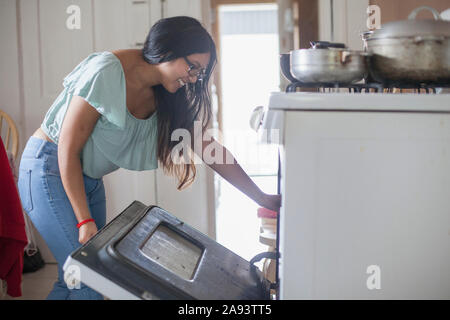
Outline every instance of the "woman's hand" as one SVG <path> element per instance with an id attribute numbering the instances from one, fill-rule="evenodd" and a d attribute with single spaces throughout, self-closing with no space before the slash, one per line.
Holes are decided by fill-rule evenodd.
<path id="1" fill-rule="evenodd" d="M 207 146 L 212 143 L 215 143 L 216 152 L 221 149 L 220 154 L 223 154 L 223 159 L 219 159 L 219 163 L 215 162 L 210 163 L 206 162 L 210 167 L 212 169 L 238 189 L 245 194 L 259 205 L 273 211 L 278 211 L 281 206 L 281 195 L 272 195 L 263 193 L 251 179 L 237 162 L 233 156 L 229 151 L 213 138 L 212 138 L 210 142 L 203 141 L 202 153 L 197 153 L 203 160 L 203 154 Z M 194 143 L 191 149 L 196 150 Z"/>
<path id="2" fill-rule="evenodd" d="M 263 193 L 258 202 L 259 205 L 267 209 L 278 212 L 281 206 L 281 195 L 277 194 L 274 195 L 268 194 Z"/>
<path id="3" fill-rule="evenodd" d="M 79 232 L 79 241 L 81 244 L 85 244 L 88 240 L 96 234 L 98 230 L 96 225 L 95 222 L 91 221 L 89 222 L 84 224 L 80 227 Z"/>

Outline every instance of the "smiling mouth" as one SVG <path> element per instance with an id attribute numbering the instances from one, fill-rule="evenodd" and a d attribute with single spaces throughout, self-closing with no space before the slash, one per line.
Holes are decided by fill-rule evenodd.
<path id="1" fill-rule="evenodd" d="M 182 87 L 186 84 L 182 79 L 181 79 L 179 79 L 177 80 L 181 88 Z"/>

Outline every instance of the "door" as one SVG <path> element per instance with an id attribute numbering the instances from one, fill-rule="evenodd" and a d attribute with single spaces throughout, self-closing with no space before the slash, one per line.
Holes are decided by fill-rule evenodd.
<path id="1" fill-rule="evenodd" d="M 219 94 L 219 113 L 217 126 L 221 133 L 219 138 L 235 157 L 244 170 L 257 185 L 266 193 L 275 194 L 277 190 L 277 150 L 274 146 L 260 145 L 257 141 L 257 135 L 250 127 L 249 122 L 253 109 L 259 105 L 264 105 L 270 92 L 279 90 L 279 57 L 278 10 L 277 4 L 267 0 L 260 3 L 245 4 L 241 1 L 219 1 L 215 2 L 215 31 L 215 41 L 219 44 L 218 48 L 219 63 L 215 80 Z M 217 211 L 217 241 L 248 260 L 268 248 L 260 242 L 260 220 L 257 216 L 258 205 L 226 181 L 218 178 L 217 185 L 218 202 Z"/>

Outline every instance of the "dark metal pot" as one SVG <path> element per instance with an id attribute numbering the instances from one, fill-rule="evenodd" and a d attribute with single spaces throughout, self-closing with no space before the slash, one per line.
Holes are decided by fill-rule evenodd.
<path id="1" fill-rule="evenodd" d="M 416 9 L 411 13 L 408 20 L 392 22 L 383 25 L 381 29 L 376 30 L 371 33 L 364 33 L 363 38 L 367 50 L 371 55 L 369 64 L 370 76 L 378 82 L 390 84 L 398 82 L 405 83 L 418 83 L 437 84 L 450 82 L 450 22 L 441 20 L 438 13 L 435 9 L 424 6 Z M 425 9 L 430 10 L 434 15 L 436 20 L 415 20 L 417 13 Z"/>

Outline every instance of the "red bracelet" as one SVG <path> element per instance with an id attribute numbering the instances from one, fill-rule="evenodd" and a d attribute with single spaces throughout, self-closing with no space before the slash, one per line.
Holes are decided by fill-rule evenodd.
<path id="1" fill-rule="evenodd" d="M 91 222 L 95 222 L 95 220 L 93 219 L 88 219 L 84 220 L 77 224 L 77 228 L 79 228 L 83 225 L 87 223 L 93 221 Z"/>

